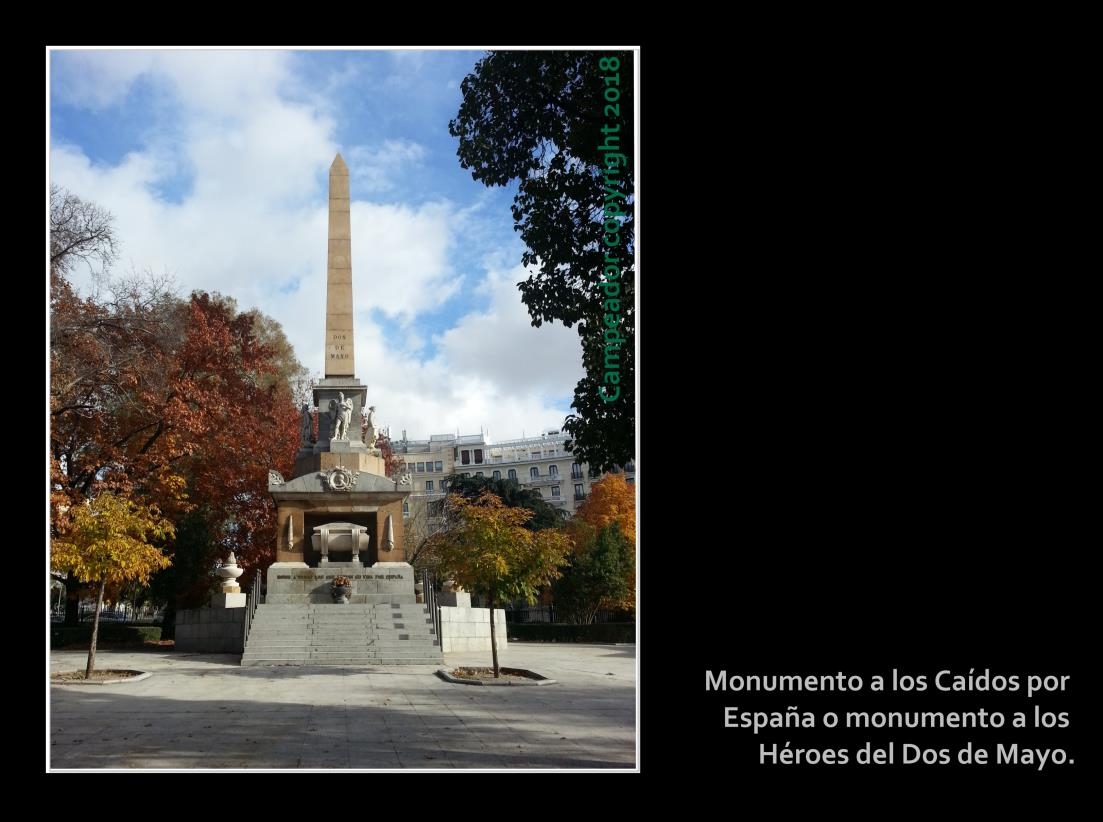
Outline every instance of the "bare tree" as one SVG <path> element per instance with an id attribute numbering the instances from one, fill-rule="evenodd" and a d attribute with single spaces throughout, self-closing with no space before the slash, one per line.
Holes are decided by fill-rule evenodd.
<path id="1" fill-rule="evenodd" d="M 113 215 L 105 209 L 93 202 L 83 200 L 70 192 L 55 185 L 51 185 L 50 196 L 50 254 L 51 272 L 65 273 L 71 270 L 78 261 L 83 261 L 94 271 L 93 262 L 98 261 L 105 272 L 117 258 L 118 254 Z"/>

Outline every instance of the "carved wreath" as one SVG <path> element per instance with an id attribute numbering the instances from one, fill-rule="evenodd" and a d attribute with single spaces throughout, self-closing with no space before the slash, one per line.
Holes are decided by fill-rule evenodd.
<path id="1" fill-rule="evenodd" d="M 359 472 L 350 471 L 342 466 L 338 466 L 326 472 L 321 472 L 320 475 L 327 490 L 340 491 L 350 491 L 356 484 Z"/>

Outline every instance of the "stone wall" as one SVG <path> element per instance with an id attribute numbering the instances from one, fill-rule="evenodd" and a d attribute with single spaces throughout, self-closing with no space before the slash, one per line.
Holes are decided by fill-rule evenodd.
<path id="1" fill-rule="evenodd" d="M 392 603 L 413 604 L 415 600 L 413 568 L 407 563 L 380 562 L 368 568 L 360 564 L 333 562 L 312 569 L 301 564 L 273 563 L 267 571 L 267 592 L 264 600 L 265 604 L 333 604 L 330 585 L 337 575 L 348 576 L 352 589 L 350 602 L 354 604 L 383 604 Z"/>
<path id="2" fill-rule="evenodd" d="M 243 608 L 207 608 L 180 610 L 176 613 L 175 651 L 195 653 L 244 653 L 244 622 L 247 609 Z"/>
<path id="3" fill-rule="evenodd" d="M 485 651 L 489 653 L 491 649 L 490 638 L 489 608 L 457 607 L 441 606 L 440 610 L 441 614 L 441 648 L 443 652 Z M 495 609 L 496 628 L 496 638 L 499 653 L 505 652 L 507 643 L 507 629 L 504 610 Z"/>

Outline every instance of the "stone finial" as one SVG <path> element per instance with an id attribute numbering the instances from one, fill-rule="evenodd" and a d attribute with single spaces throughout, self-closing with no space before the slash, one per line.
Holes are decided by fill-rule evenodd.
<path id="1" fill-rule="evenodd" d="M 235 554 L 231 551 L 225 563 L 216 570 L 218 574 L 222 579 L 222 584 L 221 589 L 223 594 L 240 593 L 240 588 L 237 583 L 236 579 L 242 575 L 243 569 L 237 566 Z"/>

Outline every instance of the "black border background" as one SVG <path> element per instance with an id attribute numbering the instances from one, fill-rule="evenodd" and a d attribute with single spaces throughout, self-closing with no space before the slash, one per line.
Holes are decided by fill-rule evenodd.
<path id="1" fill-rule="evenodd" d="M 834 53 L 825 64 L 771 60 L 761 50 L 706 53 L 689 70 L 676 56 L 645 47 L 642 54 L 640 338 L 641 769 L 646 775 L 668 771 L 714 795 L 731 788 L 790 787 L 821 781 L 872 788 L 898 784 L 917 791 L 952 780 L 971 788 L 1036 789 L 1056 802 L 1092 769 L 1093 747 L 1078 737 L 1095 721 L 1088 700 L 1093 639 L 1083 523 L 1091 486 L 1076 465 L 1089 451 L 1085 374 L 1078 358 L 1088 347 L 1072 290 L 1061 279 L 1074 229 L 1055 202 L 1058 178 L 1043 172 L 1057 162 L 1035 130 L 1022 128 L 1023 99 L 1001 111 L 999 93 L 985 110 L 943 73 L 917 75 Z M 1027 700 L 1024 694 L 731 694 L 704 692 L 704 673 L 821 673 L 890 674 L 893 669 L 934 678 L 936 672 L 1016 674 L 1070 674 L 1070 691 Z M 756 710 L 967 710 L 1032 711 L 1034 705 L 1071 714 L 1068 730 L 800 732 L 724 729 L 724 705 Z M 857 767 L 760 767 L 757 744 L 788 741 L 795 747 L 852 747 L 907 742 L 955 751 L 969 739 L 995 753 L 996 743 L 1065 749 L 1076 764 L 1059 766 Z"/>

